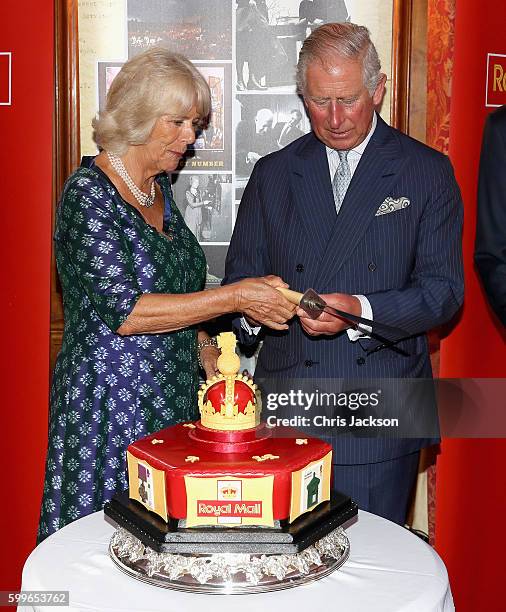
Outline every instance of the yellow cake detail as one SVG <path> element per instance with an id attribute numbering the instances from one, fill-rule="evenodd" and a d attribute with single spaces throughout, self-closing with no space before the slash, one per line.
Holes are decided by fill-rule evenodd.
<path id="1" fill-rule="evenodd" d="M 259 462 L 263 462 L 263 461 L 279 459 L 280 457 L 277 455 L 269 454 L 265 454 L 261 456 L 258 455 L 252 456 L 252 460 L 253 459 Z"/>
<path id="2" fill-rule="evenodd" d="M 185 462 L 194 463 L 199 461 L 201 459 L 197 456 L 191 455 L 189 455 L 185 458 Z"/>

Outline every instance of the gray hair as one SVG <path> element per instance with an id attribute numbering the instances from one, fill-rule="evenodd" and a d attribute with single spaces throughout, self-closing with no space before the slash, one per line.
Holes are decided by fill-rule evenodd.
<path id="1" fill-rule="evenodd" d="M 127 61 L 114 79 L 108 92 L 105 107 L 92 122 L 94 130 L 93 139 L 100 148 L 119 155 L 124 154 L 129 146 L 143 144 L 147 141 L 157 119 L 163 115 L 185 116 L 194 105 L 204 126 L 211 110 L 211 99 L 209 87 L 205 79 L 187 58 L 162 48 L 155 47 Z"/>
<path id="2" fill-rule="evenodd" d="M 332 67 L 332 59 L 338 57 L 353 60 L 362 60 L 364 85 L 372 95 L 381 77 L 381 65 L 377 51 L 370 38 L 369 30 L 365 27 L 349 23 L 330 23 L 323 25 L 312 32 L 305 40 L 300 51 L 296 74 L 297 90 L 303 96 L 306 88 L 306 73 L 308 65 L 317 60 L 324 66 Z"/>

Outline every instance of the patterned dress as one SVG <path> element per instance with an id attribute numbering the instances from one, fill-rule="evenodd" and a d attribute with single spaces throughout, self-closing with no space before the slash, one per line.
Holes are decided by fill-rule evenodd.
<path id="1" fill-rule="evenodd" d="M 157 179 L 165 198 L 163 235 L 146 223 L 138 211 L 123 200 L 105 174 L 89 158 L 66 182 L 56 218 L 55 243 L 56 259 L 63 295 L 65 326 L 61 351 L 57 360 L 52 383 L 46 472 L 39 528 L 39 541 L 73 520 L 101 509 L 114 493 L 127 488 L 125 452 L 129 443 L 152 432 L 175 423 L 196 418 L 198 377 L 196 329 L 190 328 L 170 333 L 121 337 L 114 332 L 125 320 L 142 293 L 188 293 L 203 289 L 206 267 L 203 251 L 185 223 L 173 200 L 168 176 L 160 175 Z"/>

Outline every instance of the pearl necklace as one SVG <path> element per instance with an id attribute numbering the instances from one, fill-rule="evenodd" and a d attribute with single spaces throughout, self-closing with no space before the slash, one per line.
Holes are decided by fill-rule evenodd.
<path id="1" fill-rule="evenodd" d="M 140 190 L 128 173 L 121 159 L 114 154 L 108 152 L 107 155 L 112 167 L 124 182 L 129 190 L 140 205 L 149 208 L 154 204 L 156 194 L 155 191 L 155 181 L 153 180 L 149 195 Z"/>

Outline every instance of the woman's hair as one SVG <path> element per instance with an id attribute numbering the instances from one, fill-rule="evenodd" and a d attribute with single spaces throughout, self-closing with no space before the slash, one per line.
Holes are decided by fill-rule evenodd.
<path id="1" fill-rule="evenodd" d="M 370 38 L 369 30 L 365 27 L 349 23 L 330 23 L 317 28 L 304 42 L 300 51 L 296 74 L 297 88 L 300 94 L 304 95 L 306 87 L 306 73 L 308 65 L 314 61 L 318 61 L 332 69 L 332 62 L 335 57 L 353 60 L 361 60 L 363 68 L 363 81 L 365 86 L 372 95 L 380 79 L 381 64 L 375 47 Z"/>
<path id="2" fill-rule="evenodd" d="M 124 154 L 129 145 L 145 144 L 157 119 L 163 115 L 185 116 L 194 105 L 204 126 L 211 111 L 211 100 L 209 86 L 204 78 L 188 59 L 181 55 L 162 48 L 152 48 L 126 62 L 112 83 L 107 95 L 105 110 L 101 111 L 92 123 L 94 130 L 93 137 L 98 147 L 119 155 Z"/>

